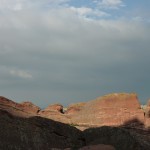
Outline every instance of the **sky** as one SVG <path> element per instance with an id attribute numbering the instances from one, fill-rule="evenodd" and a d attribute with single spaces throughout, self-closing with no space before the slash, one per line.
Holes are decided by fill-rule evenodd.
<path id="1" fill-rule="evenodd" d="M 17 102 L 30 101 L 43 108 L 50 104 L 60 103 L 66 106 L 72 103 L 84 101 L 88 101 L 97 97 L 110 93 L 137 93 L 141 104 L 145 104 L 150 97 L 150 12 L 150 0 L 63 0 L 0 0 L 0 95 L 4 96 Z"/>

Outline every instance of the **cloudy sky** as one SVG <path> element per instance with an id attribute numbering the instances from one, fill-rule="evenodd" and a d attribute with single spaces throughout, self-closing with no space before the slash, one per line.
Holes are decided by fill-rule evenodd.
<path id="1" fill-rule="evenodd" d="M 87 101 L 108 93 L 121 92 L 134 92 L 138 94 L 140 101 L 144 104 L 150 96 L 150 8 L 150 0 L 63 0 L 0 0 L 0 95 L 19 102 L 29 100 L 41 107 L 45 107 L 49 104 L 56 103 L 60 103 L 64 105 L 71 103 L 82 101 Z"/>

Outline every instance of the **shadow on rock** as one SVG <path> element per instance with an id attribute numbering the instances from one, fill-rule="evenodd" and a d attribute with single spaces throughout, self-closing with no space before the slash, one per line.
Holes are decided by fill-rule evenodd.
<path id="1" fill-rule="evenodd" d="M 90 128 L 83 131 L 83 134 L 85 139 L 86 145 L 95 145 L 100 144 L 111 145 L 118 150 L 149 150 L 150 148 L 150 130 L 145 128 L 144 129 L 144 124 L 137 119 L 135 117 L 135 119 L 127 121 L 121 126 L 117 127 L 113 127 L 105 126 L 97 128 Z"/>
<path id="2" fill-rule="evenodd" d="M 77 129 L 66 124 L 65 124 L 48 119 L 43 118 L 39 117 L 23 118 L 15 117 L 4 111 L 0 111 L 0 149 L 3 150 L 50 150 L 53 148 L 57 148 L 64 149 L 69 147 L 78 149 L 80 147 L 84 146 L 84 144 L 82 136 L 82 132 Z"/>

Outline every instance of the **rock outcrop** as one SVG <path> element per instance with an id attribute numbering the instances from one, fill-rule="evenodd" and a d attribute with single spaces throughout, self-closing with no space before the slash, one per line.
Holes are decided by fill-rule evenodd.
<path id="1" fill-rule="evenodd" d="M 34 115 L 38 113 L 40 110 L 40 108 L 32 103 L 28 101 L 24 101 L 26 102 L 22 102 L 19 106 L 20 109 L 21 107 L 22 111 L 27 112 Z"/>
<path id="2" fill-rule="evenodd" d="M 63 112 L 63 106 L 60 104 L 52 104 L 54 105 L 50 105 L 46 108 L 40 111 L 39 111 L 37 115 L 42 117 L 50 119 L 61 122 L 66 123 L 68 123 L 69 125 L 70 121 L 69 117 L 66 116 L 68 115 L 64 115 Z"/>
<path id="3" fill-rule="evenodd" d="M 135 119 L 137 119 L 141 122 L 144 122 L 144 113 L 140 106 L 140 104 L 137 98 L 137 95 L 135 94 L 127 94 L 121 93 L 119 94 L 113 94 L 107 95 L 100 97 L 95 100 L 90 101 L 86 103 L 78 113 L 76 113 L 76 115 L 71 118 L 73 123 L 79 125 L 79 126 L 92 127 L 92 126 L 97 127 L 106 125 L 109 126 L 118 126 L 122 125 L 127 121 Z"/>
<path id="4" fill-rule="evenodd" d="M 82 111 L 82 109 L 86 104 L 86 102 L 79 102 L 81 103 L 77 103 L 69 105 L 69 107 L 68 107 L 66 112 L 64 113 L 70 115 L 74 115 L 80 111 L 81 109 Z"/>
<path id="5" fill-rule="evenodd" d="M 83 150 L 90 149 L 92 150 L 97 149 L 101 150 L 105 149 L 112 150 L 150 150 L 150 129 L 149 131 L 150 124 L 150 104 L 148 103 L 144 112 L 143 109 L 142 110 L 136 94 L 116 93 L 100 97 L 94 100 L 88 102 L 73 104 L 68 107 L 67 111 L 63 112 L 63 106 L 59 104 L 49 105 L 46 109 L 42 110 L 37 106 L 29 102 L 17 103 L 10 100 L 4 97 L 0 97 L 0 149 L 5 150 L 27 150 L 25 149 L 34 150 L 60 150 L 64 149 L 68 150 L 77 149 Z"/>
<path id="6" fill-rule="evenodd" d="M 76 149 L 85 150 L 121 150 L 149 150 L 150 146 L 149 141 L 144 139 L 141 135 L 132 131 L 118 127 L 106 127 L 106 126 L 98 128 L 94 128 L 88 129 L 83 132 L 71 126 L 58 122 L 49 119 L 38 117 L 23 118 L 14 116 L 4 110 L 0 110 L 0 124 L 1 122 L 0 131 L 0 149 L 3 150 L 41 150 L 41 149 L 48 150 L 78 150 Z"/>
<path id="7" fill-rule="evenodd" d="M 37 114 L 40 110 L 40 108 L 39 107 L 35 105 L 30 102 L 24 102 L 20 104 L 6 98 L 1 96 L 0 99 L 0 109 L 5 110 L 10 113 L 16 116 L 25 117 L 27 117 L 36 116 Z"/>
<path id="8" fill-rule="evenodd" d="M 77 127 L 78 128 L 83 130 L 90 127 L 98 127 L 106 125 L 109 126 L 119 126 L 124 124 L 133 120 L 138 120 L 144 124 L 148 127 L 150 124 L 150 107 L 148 104 L 145 111 L 145 112 L 141 109 L 141 107 L 136 94 L 116 93 L 112 94 L 106 95 L 105 96 L 99 97 L 97 99 L 89 101 L 89 102 L 78 103 L 70 105 L 64 113 L 63 110 L 63 106 L 60 104 L 56 104 L 50 105 L 46 108 L 42 110 L 37 106 L 36 106 L 30 102 L 16 103 L 6 98 L 2 97 L 0 97 L 0 109 L 7 110 L 5 111 L 9 112 L 14 115 L 22 117 L 26 117 L 39 116 L 57 121 L 65 123 L 70 124 Z M 145 113 L 145 117 L 144 118 L 144 113 Z"/>

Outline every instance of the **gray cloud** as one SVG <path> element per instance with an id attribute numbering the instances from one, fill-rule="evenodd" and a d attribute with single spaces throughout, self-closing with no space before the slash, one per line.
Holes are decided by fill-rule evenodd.
<path id="1" fill-rule="evenodd" d="M 149 95 L 150 82 L 149 77 L 150 71 L 149 67 L 150 59 L 149 60 L 150 53 L 149 49 L 150 43 L 150 32 L 149 25 L 145 25 L 141 23 L 127 20 L 95 20 L 78 17 L 75 12 L 68 7 L 61 8 L 57 8 L 44 11 L 40 9 L 11 11 L 6 14 L 0 14 L 0 71 L 0 88 L 1 94 L 16 101 L 29 100 L 42 107 L 44 107 L 50 103 L 60 102 L 66 105 L 73 102 L 89 100 L 101 95 L 114 92 L 136 92 L 138 93 L 142 103 L 145 103 Z"/>

